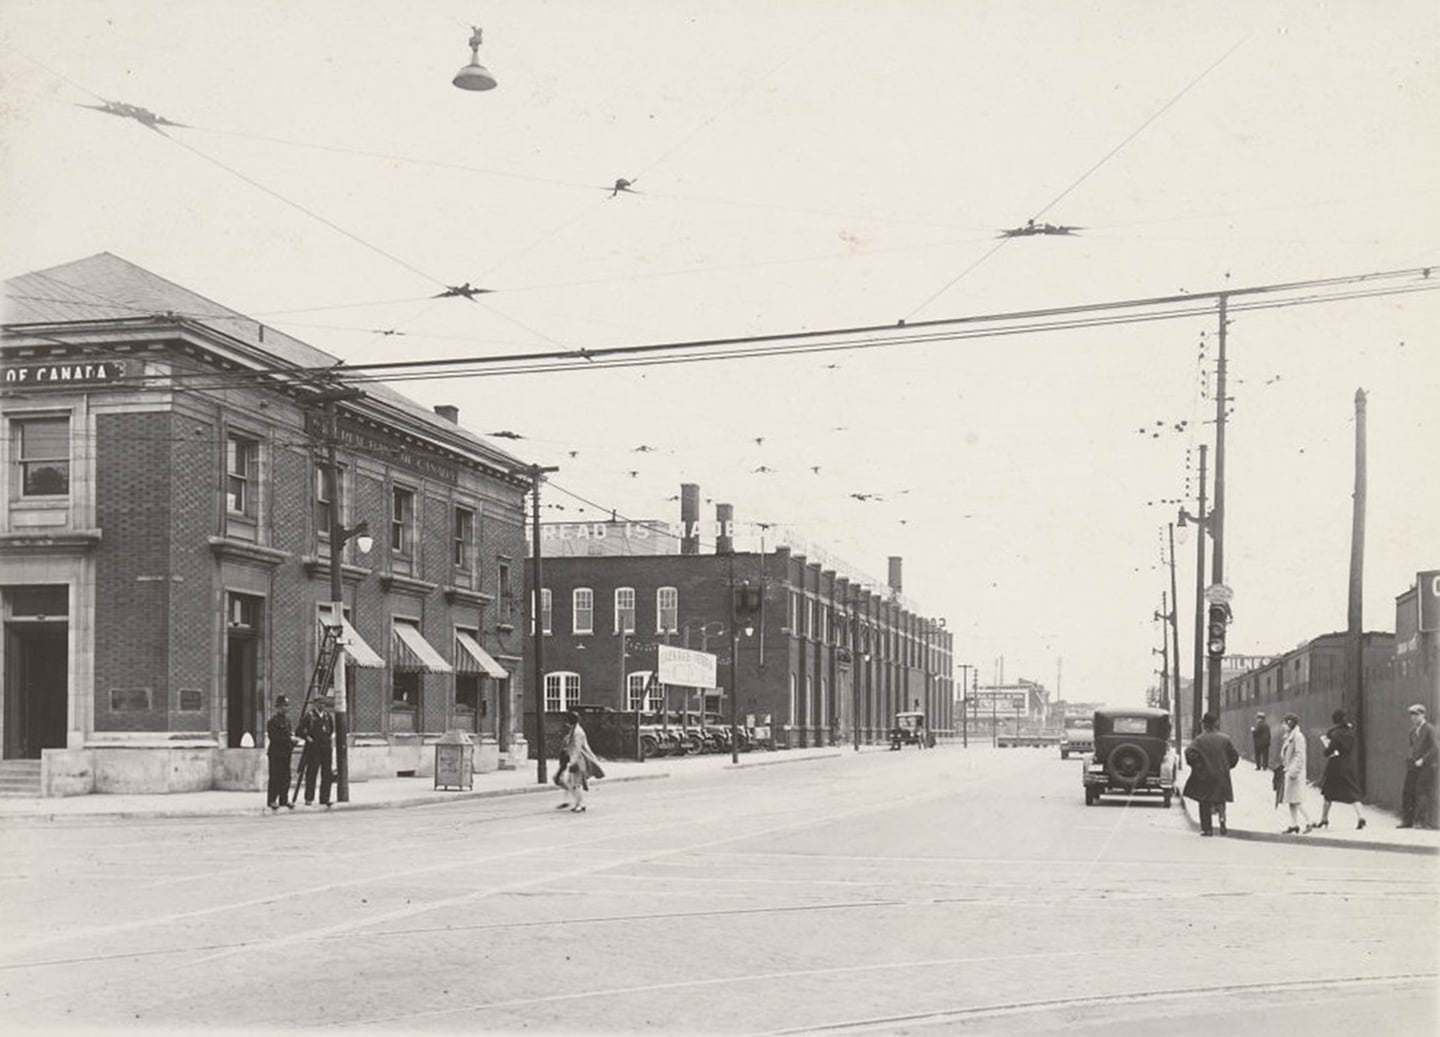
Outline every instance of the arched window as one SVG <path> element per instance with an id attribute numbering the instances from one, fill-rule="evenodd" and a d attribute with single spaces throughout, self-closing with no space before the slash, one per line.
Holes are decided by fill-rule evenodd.
<path id="1" fill-rule="evenodd" d="M 545 712 L 562 712 L 579 704 L 581 691 L 580 674 L 570 671 L 559 671 L 545 674 Z"/>
<path id="2" fill-rule="evenodd" d="M 627 696 L 626 709 L 633 712 L 650 712 L 659 709 L 660 694 L 657 685 L 647 698 L 652 671 L 635 671 L 626 676 Z"/>

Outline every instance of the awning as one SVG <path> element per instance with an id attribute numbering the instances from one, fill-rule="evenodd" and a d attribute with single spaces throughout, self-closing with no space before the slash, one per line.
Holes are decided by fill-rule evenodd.
<path id="1" fill-rule="evenodd" d="M 340 621 L 342 626 L 341 645 L 346 654 L 357 667 L 381 669 L 387 668 L 385 660 L 364 641 L 347 620 L 342 617 Z M 322 604 L 320 608 L 320 622 L 329 625 L 333 625 L 331 617 L 332 611 L 330 605 Z"/>
<path id="2" fill-rule="evenodd" d="M 461 650 L 457 653 L 456 671 L 462 673 L 478 673 L 500 680 L 507 679 L 509 674 L 471 635 L 463 631 L 456 631 L 456 640 Z"/>
<path id="3" fill-rule="evenodd" d="M 409 623 L 397 620 L 393 624 L 396 667 L 397 671 L 443 673 L 453 672 L 451 665 L 445 661 L 438 651 L 425 640 L 417 627 Z"/>

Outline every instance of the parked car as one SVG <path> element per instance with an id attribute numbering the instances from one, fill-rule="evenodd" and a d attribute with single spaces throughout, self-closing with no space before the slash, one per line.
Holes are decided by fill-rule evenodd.
<path id="1" fill-rule="evenodd" d="M 1071 753 L 1079 755 L 1088 754 L 1094 752 L 1093 729 L 1093 716 L 1066 715 L 1064 721 L 1059 745 L 1061 758 L 1066 760 Z"/>
<path id="2" fill-rule="evenodd" d="M 921 748 L 933 747 L 934 740 L 927 727 L 925 714 L 921 712 L 900 712 L 895 714 L 895 720 L 890 732 L 890 750 L 898 750 L 907 745 L 915 745 Z"/>
<path id="3" fill-rule="evenodd" d="M 1168 711 L 1152 708 L 1104 708 L 1096 710 L 1093 717 L 1093 752 L 1087 757 L 1082 773 L 1086 805 L 1094 805 L 1105 793 L 1138 794 L 1159 794 L 1166 808 L 1171 805 L 1175 789 L 1177 754 L 1170 743 L 1171 719 Z"/>

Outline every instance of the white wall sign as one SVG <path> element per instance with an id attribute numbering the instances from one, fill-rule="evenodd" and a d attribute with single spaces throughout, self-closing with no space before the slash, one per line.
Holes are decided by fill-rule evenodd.
<path id="1" fill-rule="evenodd" d="M 700 688 L 716 688 L 716 658 L 714 654 L 665 645 L 657 645 L 658 678 L 661 683 Z"/>

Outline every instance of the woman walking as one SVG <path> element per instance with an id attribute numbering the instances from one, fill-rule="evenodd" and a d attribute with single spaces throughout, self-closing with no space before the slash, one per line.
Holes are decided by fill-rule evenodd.
<path id="1" fill-rule="evenodd" d="M 597 778 L 605 776 L 599 760 L 589 745 L 588 738 L 577 713 L 571 710 L 566 717 L 567 726 L 562 743 L 562 752 L 567 760 L 565 772 L 565 785 L 571 812 L 585 812 L 584 794 L 588 789 L 588 777 L 593 776 Z"/>
<path id="2" fill-rule="evenodd" d="M 1332 728 L 1328 730 L 1322 742 L 1325 748 L 1326 763 L 1321 785 L 1323 799 L 1322 816 L 1315 828 L 1327 828 L 1332 801 L 1351 804 L 1355 811 L 1357 830 L 1365 828 L 1366 820 L 1362 813 L 1360 801 L 1362 793 L 1359 783 L 1357 759 L 1358 735 L 1343 709 L 1336 709 L 1332 715 Z"/>
<path id="3" fill-rule="evenodd" d="M 1301 832 L 1300 819 L 1304 818 L 1305 824 L 1304 831 L 1309 831 L 1314 827 L 1302 804 L 1303 791 L 1306 783 L 1307 765 L 1306 738 L 1300 727 L 1300 718 L 1295 713 L 1287 713 L 1283 719 L 1283 735 L 1281 749 L 1281 762 L 1284 774 L 1283 801 L 1288 805 L 1292 824 L 1285 830 L 1285 834 L 1297 834 Z"/>

